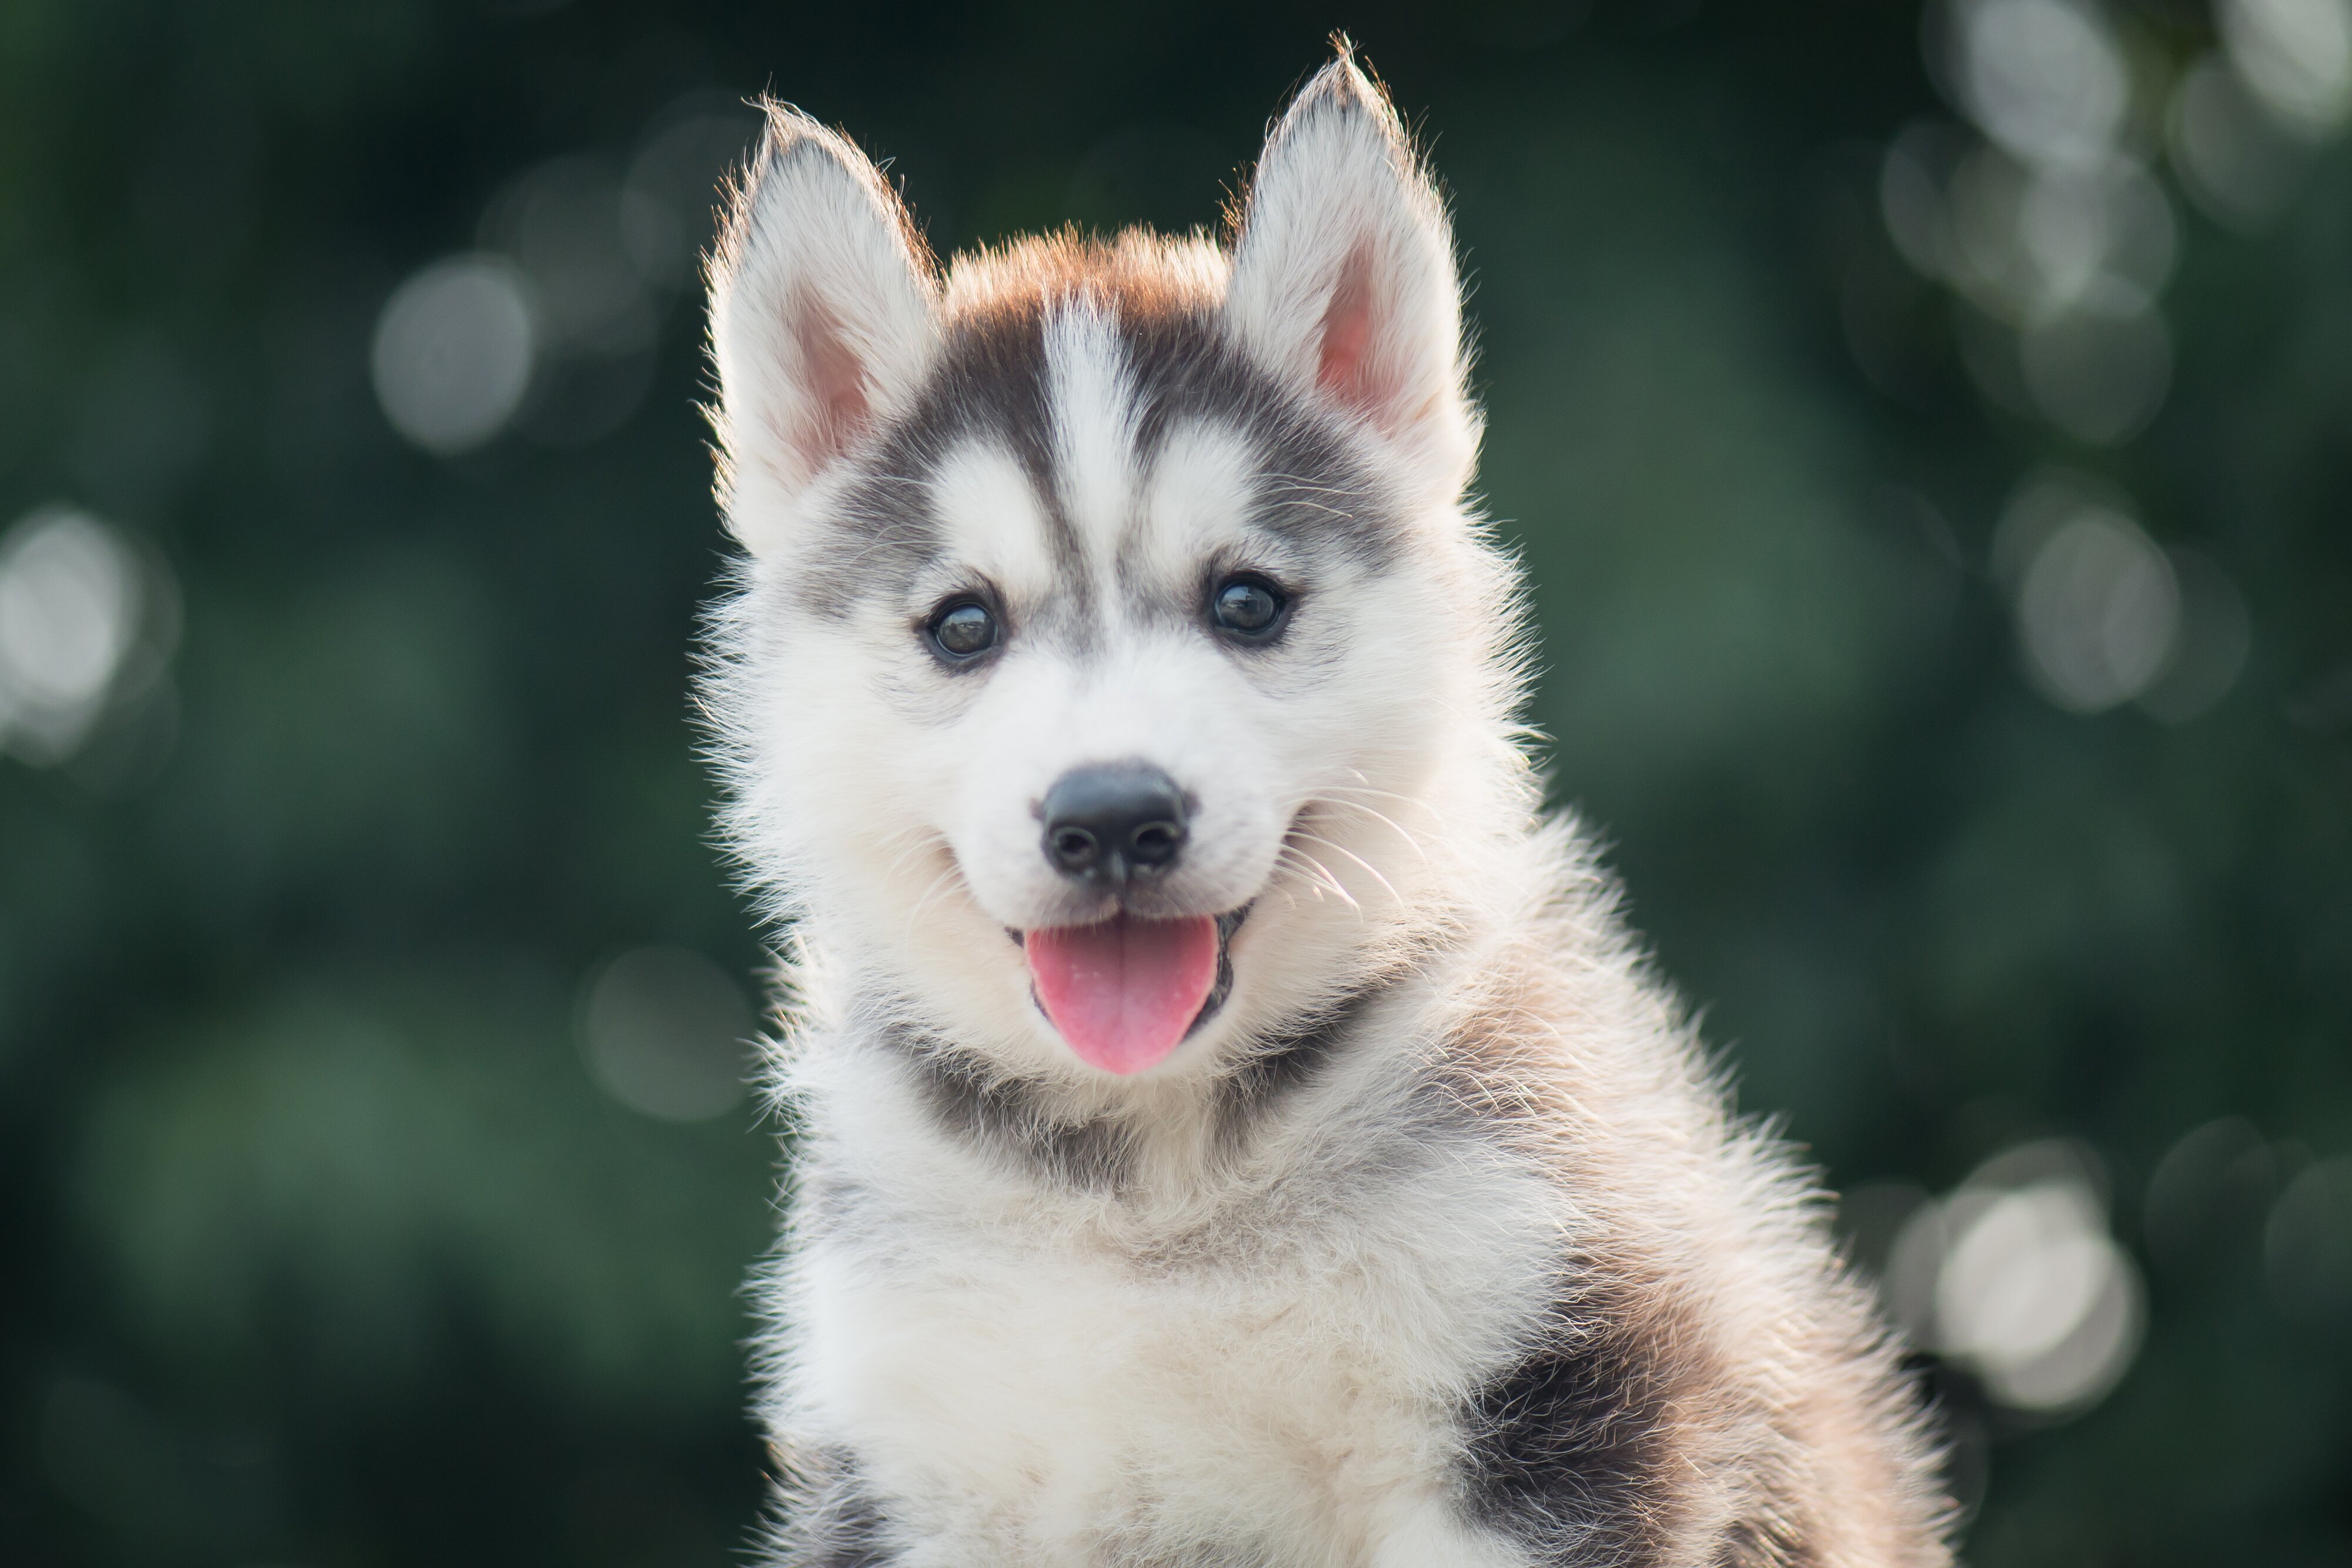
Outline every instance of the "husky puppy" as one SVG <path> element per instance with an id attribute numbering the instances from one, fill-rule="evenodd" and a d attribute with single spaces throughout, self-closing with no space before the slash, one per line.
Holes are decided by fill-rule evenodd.
<path id="1" fill-rule="evenodd" d="M 1459 286 L 1444 206 L 1384 96 L 1344 54 L 1312 80 L 1274 127 L 1226 243 L 1144 234 L 1025 240 L 935 265 L 877 170 L 844 138 L 777 107 L 709 269 L 723 507 L 747 557 L 715 622 L 705 697 L 728 779 L 732 841 L 791 937 L 772 1092 L 796 1127 L 786 1241 L 763 1281 L 765 1416 L 783 1486 L 771 1560 L 797 1567 L 1118 1564 L 1153 1568 L 1946 1564 L 1934 1456 L 1872 1305 L 1832 1254 L 1819 1189 L 1727 1106 L 1686 1019 L 1648 971 L 1574 822 L 1542 815 L 1519 722 L 1526 651 L 1517 575 L 1465 502 L 1481 423 L 1466 386 Z"/>

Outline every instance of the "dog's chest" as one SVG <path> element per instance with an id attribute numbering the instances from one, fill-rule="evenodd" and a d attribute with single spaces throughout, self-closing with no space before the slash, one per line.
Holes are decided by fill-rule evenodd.
<path id="1" fill-rule="evenodd" d="M 931 1230 L 881 1269 L 846 1248 L 813 1247 L 801 1274 L 811 1352 L 803 1392 L 818 1424 L 849 1441 L 876 1487 L 939 1511 L 932 1527 L 1034 1563 L 1151 1562 L 1191 1542 L 1227 1542 L 1241 1561 L 1369 1563 L 1403 1517 L 1439 1507 L 1457 1471 L 1459 1394 L 1493 1367 L 1525 1328 L 1543 1270 L 1525 1243 L 1532 1228 L 1494 1224 L 1525 1199 L 1490 1174 L 1366 1194 L 1307 1228 L 1255 1233 L 1237 1216 L 1223 1249 L 1191 1249 L 1180 1262 L 1051 1232 Z"/>

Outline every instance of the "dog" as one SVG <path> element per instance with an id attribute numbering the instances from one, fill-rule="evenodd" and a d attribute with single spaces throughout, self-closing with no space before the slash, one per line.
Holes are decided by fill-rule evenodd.
<path id="1" fill-rule="evenodd" d="M 708 265 L 720 504 L 742 554 L 712 622 L 703 687 L 732 846 L 783 939 L 780 1033 L 762 1071 L 793 1137 L 783 1244 L 758 1281 L 762 1416 L 780 1480 L 767 1560 L 793 1567 L 1117 1564 L 1145 1568 L 1935 1565 L 1950 1562 L 1934 1437 L 1870 1298 L 1833 1250 L 1822 1191 L 1768 1135 L 1733 1117 L 1713 1064 L 1626 928 L 1579 824 L 1544 812 L 1521 719 L 1529 644 L 1517 570 L 1465 500 L 1479 437 L 1447 210 L 1387 97 L 1344 47 L 1275 122 L 1227 236 L 1033 237 L 935 264 L 890 184 L 845 138 L 775 104 Z"/>

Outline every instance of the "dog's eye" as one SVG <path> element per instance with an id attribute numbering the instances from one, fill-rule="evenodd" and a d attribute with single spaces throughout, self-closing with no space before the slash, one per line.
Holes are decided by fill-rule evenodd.
<path id="1" fill-rule="evenodd" d="M 1225 580 L 1215 591 L 1211 606 L 1212 619 L 1220 629 L 1244 638 L 1263 641 L 1281 627 L 1288 603 L 1286 595 L 1270 580 L 1255 574 L 1242 574 Z"/>
<path id="2" fill-rule="evenodd" d="M 942 607 L 930 621 L 928 632 L 939 653 L 951 663 L 962 663 L 976 657 L 994 645 L 999 636 L 996 620 L 984 605 L 971 600 L 960 600 Z"/>

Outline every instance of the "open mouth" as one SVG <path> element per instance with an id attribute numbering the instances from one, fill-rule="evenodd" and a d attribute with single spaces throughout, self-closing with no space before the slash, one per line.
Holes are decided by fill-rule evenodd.
<path id="1" fill-rule="evenodd" d="M 1151 919 L 1121 914 L 1093 925 L 1040 927 L 1016 935 L 1029 963 L 1036 1001 L 1075 1052 L 1089 1064 L 1123 1076 L 1141 1071 L 1162 1061 L 1221 1006 L 1232 988 L 1229 941 L 1246 914 L 1246 906 L 1222 915 Z"/>

